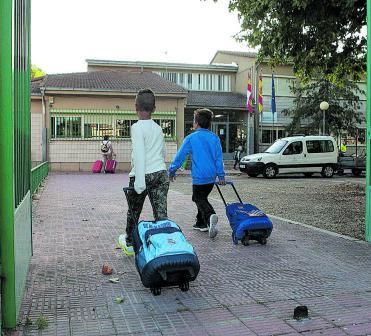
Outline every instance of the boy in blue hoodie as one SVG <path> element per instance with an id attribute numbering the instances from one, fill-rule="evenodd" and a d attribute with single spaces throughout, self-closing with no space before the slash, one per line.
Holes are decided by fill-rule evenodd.
<path id="1" fill-rule="evenodd" d="M 217 176 L 219 184 L 225 185 L 225 176 L 221 145 L 219 137 L 214 133 L 209 130 L 213 114 L 211 110 L 203 108 L 195 111 L 193 125 L 194 132 L 186 137 L 175 158 L 169 168 L 169 173 L 170 181 L 174 181 L 176 172 L 181 166 L 187 156 L 191 153 L 192 161 L 192 170 L 191 170 L 193 189 L 192 201 L 196 204 L 198 211 L 196 218 L 196 223 L 193 227 L 195 230 L 208 231 L 210 238 L 214 238 L 218 232 L 217 226 L 218 218 L 212 206 L 208 201 L 208 197 L 214 186 Z"/>

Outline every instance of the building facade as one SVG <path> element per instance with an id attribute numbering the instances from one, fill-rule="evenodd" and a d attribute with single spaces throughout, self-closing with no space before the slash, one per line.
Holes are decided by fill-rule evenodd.
<path id="1" fill-rule="evenodd" d="M 286 127 L 292 120 L 281 112 L 293 106 L 294 96 L 290 89 L 296 79 L 290 65 L 276 66 L 274 70 L 276 113 L 272 113 L 271 102 L 273 69 L 267 64 L 257 62 L 257 54 L 250 52 L 217 51 L 209 64 L 142 62 L 99 60 L 87 59 L 87 72 L 74 74 L 48 75 L 32 83 L 32 159 L 35 163 L 48 159 L 52 170 L 90 170 L 91 163 L 100 158 L 99 145 L 103 136 L 108 135 L 113 143 L 120 169 L 129 170 L 131 146 L 130 139 L 130 126 L 137 120 L 134 105 L 135 94 L 139 89 L 152 88 L 157 98 L 157 108 L 153 118 L 163 127 L 167 150 L 167 162 L 171 161 L 185 135 L 192 131 L 194 109 L 203 107 L 210 108 L 215 113 L 211 129 L 220 137 L 224 159 L 232 159 L 234 150 L 242 144 L 245 153 L 254 153 L 264 149 L 277 139 L 286 135 Z M 259 76 L 262 77 L 263 108 L 261 113 L 250 114 L 247 110 L 247 84 L 249 75 L 251 77 L 253 98 L 257 103 Z M 361 97 L 363 109 L 365 110 L 366 97 Z"/>
<path id="2" fill-rule="evenodd" d="M 156 94 L 156 110 L 152 117 L 163 129 L 166 143 L 167 161 L 170 161 L 176 152 L 178 145 L 178 138 L 183 138 L 184 130 L 184 108 L 187 91 L 151 72 L 126 72 L 102 71 L 72 74 L 50 75 L 32 82 L 31 119 L 32 131 L 32 160 L 34 165 L 41 161 L 49 160 L 51 170 L 66 171 L 87 171 L 91 169 L 92 162 L 101 158 L 100 145 L 104 136 L 109 135 L 120 169 L 125 170 L 130 169 L 131 155 L 130 127 L 137 119 L 135 108 L 135 96 L 139 89 L 151 87 Z"/>

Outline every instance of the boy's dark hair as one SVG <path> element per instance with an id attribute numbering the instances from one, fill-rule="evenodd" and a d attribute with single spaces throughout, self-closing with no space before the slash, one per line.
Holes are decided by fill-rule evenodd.
<path id="1" fill-rule="evenodd" d="M 142 89 L 137 93 L 136 100 L 136 105 L 138 110 L 140 111 L 144 111 L 152 113 L 155 109 L 155 96 L 152 90 L 150 89 Z"/>
<path id="2" fill-rule="evenodd" d="M 106 141 L 109 140 L 109 136 L 108 135 L 104 135 L 103 141 L 104 140 Z"/>
<path id="3" fill-rule="evenodd" d="M 206 108 L 202 108 L 194 111 L 194 121 L 202 128 L 209 129 L 211 124 L 211 121 L 213 117 L 213 112 L 210 110 Z"/>

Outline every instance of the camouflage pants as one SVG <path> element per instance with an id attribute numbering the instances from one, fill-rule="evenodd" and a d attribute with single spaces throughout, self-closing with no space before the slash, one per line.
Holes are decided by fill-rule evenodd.
<path id="1" fill-rule="evenodd" d="M 134 191 L 129 191 L 127 196 L 128 200 L 128 204 L 127 221 L 126 232 L 129 238 L 131 238 L 134 227 L 137 225 L 143 206 L 146 196 L 148 195 L 150 202 L 152 206 L 154 219 L 157 220 L 167 219 L 167 197 L 169 186 L 169 179 L 166 171 L 161 171 L 145 175 L 146 189 L 142 194 L 138 194 Z M 129 187 L 134 187 L 135 178 L 131 176 L 129 183 Z"/>

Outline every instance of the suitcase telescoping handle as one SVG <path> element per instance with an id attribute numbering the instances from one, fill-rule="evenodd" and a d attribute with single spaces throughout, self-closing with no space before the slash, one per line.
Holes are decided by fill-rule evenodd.
<path id="1" fill-rule="evenodd" d="M 227 180 L 226 185 L 231 185 L 240 203 L 243 203 L 235 187 L 233 182 L 232 181 L 228 181 Z M 225 200 L 221 191 L 221 189 L 218 183 L 216 182 L 215 184 L 220 195 L 222 199 L 224 204 L 225 204 L 226 207 L 227 205 L 227 204 Z"/>
<path id="2" fill-rule="evenodd" d="M 129 202 L 128 195 L 128 194 L 130 191 L 134 191 L 136 190 L 132 187 L 124 187 L 123 190 L 125 194 L 127 200 L 128 206 L 128 207 L 132 207 L 131 206 Z M 133 210 L 130 208 L 130 212 L 131 211 Z"/>
<path id="3" fill-rule="evenodd" d="M 126 196 L 129 191 L 134 191 L 134 188 L 132 187 L 124 187 L 123 190 Z"/>

